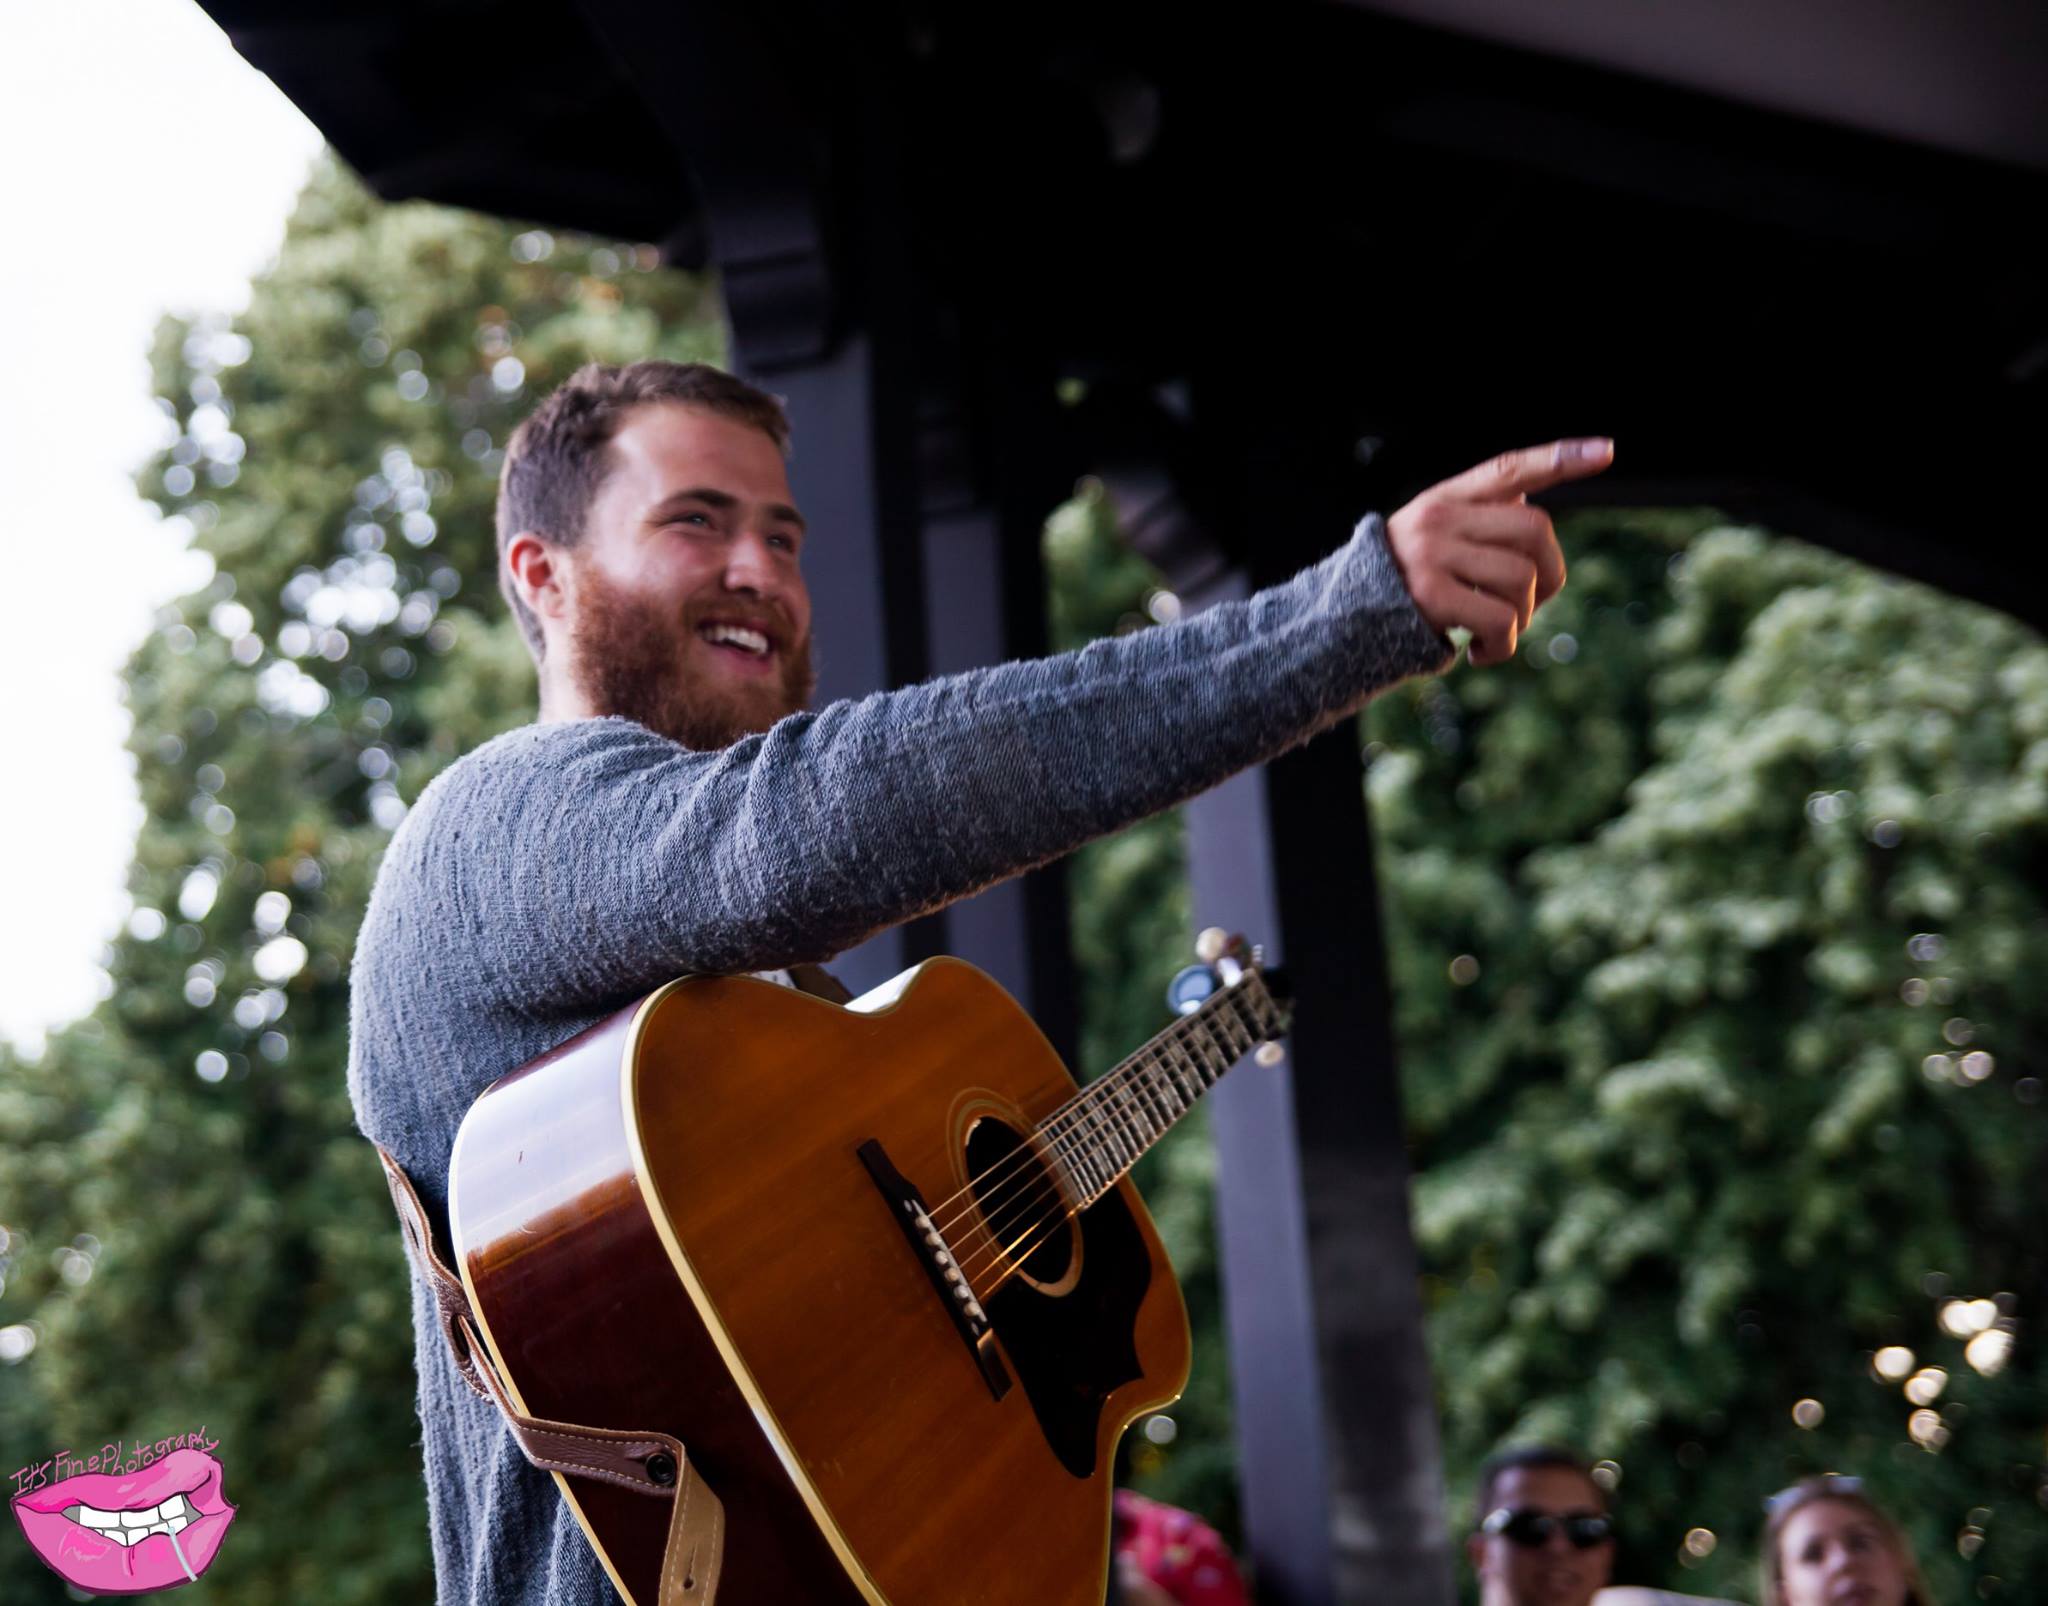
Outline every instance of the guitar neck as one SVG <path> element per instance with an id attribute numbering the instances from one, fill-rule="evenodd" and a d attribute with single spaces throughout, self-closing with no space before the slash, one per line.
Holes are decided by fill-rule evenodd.
<path id="1" fill-rule="evenodd" d="M 1285 1032 L 1289 1011 L 1272 993 L 1257 966 L 1247 966 L 1230 982 L 1088 1086 L 1039 1125 L 1035 1134 L 1064 1169 L 1077 1211 L 1101 1198 L 1244 1054 Z"/>

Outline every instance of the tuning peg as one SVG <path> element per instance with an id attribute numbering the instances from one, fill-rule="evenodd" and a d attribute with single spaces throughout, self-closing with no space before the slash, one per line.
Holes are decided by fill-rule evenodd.
<path id="1" fill-rule="evenodd" d="M 1277 1066 L 1285 1060 L 1286 1054 L 1283 1045 L 1277 1041 L 1267 1041 L 1259 1045 L 1254 1054 L 1255 1063 L 1265 1067 Z"/>
<path id="2" fill-rule="evenodd" d="M 1213 965 L 1226 951 L 1230 941 L 1228 933 L 1221 926 L 1212 926 L 1201 931 L 1195 942 L 1195 955 L 1206 965 Z"/>
<path id="3" fill-rule="evenodd" d="M 1177 1014 L 1183 1015 L 1194 1013 L 1217 989 L 1217 979 L 1212 970 L 1203 964 L 1183 968 L 1170 982 L 1167 991 L 1167 1006 Z"/>

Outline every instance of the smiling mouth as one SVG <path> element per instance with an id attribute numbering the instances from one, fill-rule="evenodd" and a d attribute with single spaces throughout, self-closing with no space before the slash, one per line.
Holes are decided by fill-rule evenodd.
<path id="1" fill-rule="evenodd" d="M 750 658 L 763 659 L 771 653 L 773 646 L 771 639 L 762 631 L 743 625 L 713 622 L 700 626 L 698 633 L 701 639 L 714 646 L 732 650 Z"/>

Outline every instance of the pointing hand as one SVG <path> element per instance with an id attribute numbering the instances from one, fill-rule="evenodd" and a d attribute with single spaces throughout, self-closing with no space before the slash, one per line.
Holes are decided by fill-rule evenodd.
<path id="1" fill-rule="evenodd" d="M 1474 665 L 1491 665 L 1509 659 L 1536 611 L 1565 584 L 1565 565 L 1549 514 L 1525 501 L 1528 494 L 1601 472 L 1612 462 L 1613 442 L 1603 438 L 1580 438 L 1506 453 L 1423 492 L 1387 520 L 1390 548 L 1412 598 L 1427 621 L 1441 634 L 1458 625 L 1471 632 L 1470 659 Z"/>

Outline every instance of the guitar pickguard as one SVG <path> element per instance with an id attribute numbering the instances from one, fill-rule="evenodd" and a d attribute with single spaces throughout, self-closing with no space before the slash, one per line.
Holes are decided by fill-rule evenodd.
<path id="1" fill-rule="evenodd" d="M 1081 1236 L 1080 1275 L 1064 1293 L 1048 1294 L 1020 1279 L 1012 1279 L 983 1302 L 1049 1444 L 1060 1463 L 1077 1479 L 1095 1475 L 1101 1411 L 1112 1390 L 1143 1375 L 1132 1339 L 1137 1315 L 1153 1272 L 1143 1239 L 1122 1194 L 1113 1190 L 1074 1218 Z"/>

